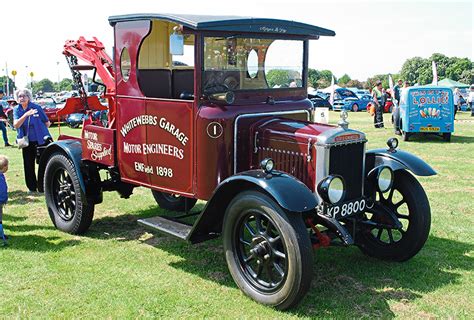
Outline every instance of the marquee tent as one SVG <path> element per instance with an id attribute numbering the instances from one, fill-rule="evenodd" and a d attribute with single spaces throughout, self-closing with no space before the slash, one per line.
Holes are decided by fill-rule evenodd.
<path id="1" fill-rule="evenodd" d="M 444 79 L 439 81 L 438 80 L 438 85 L 441 86 L 445 86 L 451 88 L 469 88 L 469 85 L 447 78 Z"/>

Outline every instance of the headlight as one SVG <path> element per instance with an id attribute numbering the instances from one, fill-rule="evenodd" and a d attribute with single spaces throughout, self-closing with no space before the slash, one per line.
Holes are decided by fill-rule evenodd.
<path id="1" fill-rule="evenodd" d="M 267 158 L 263 160 L 262 160 L 260 164 L 261 168 L 267 173 L 271 173 L 274 167 L 274 162 L 271 158 Z"/>
<path id="2" fill-rule="evenodd" d="M 393 172 L 391 168 L 385 166 L 380 169 L 377 178 L 377 185 L 380 192 L 384 193 L 388 191 L 392 187 L 393 181 Z"/>
<path id="3" fill-rule="evenodd" d="M 339 176 L 329 176 L 324 179 L 318 184 L 318 194 L 322 197 L 324 201 L 329 203 L 334 204 L 341 202 L 344 198 L 345 194 L 345 184 L 343 179 Z"/>
<path id="4" fill-rule="evenodd" d="M 390 150 L 395 150 L 398 146 L 398 139 L 396 138 L 389 138 L 387 142 L 387 144 Z"/>

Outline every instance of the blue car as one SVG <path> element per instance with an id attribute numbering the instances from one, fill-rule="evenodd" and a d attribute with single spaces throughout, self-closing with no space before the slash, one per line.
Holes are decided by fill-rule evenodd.
<path id="1" fill-rule="evenodd" d="M 81 113 L 71 113 L 73 114 L 69 114 L 66 119 L 66 123 L 69 127 L 73 128 L 77 128 L 82 124 L 85 117 L 89 117 L 85 114 Z"/>
<path id="2" fill-rule="evenodd" d="M 338 111 L 344 110 L 356 112 L 362 110 L 366 110 L 367 105 L 371 100 L 371 96 L 366 95 L 360 98 L 352 91 L 344 88 L 339 88 L 335 90 L 334 97 L 333 110 Z"/>

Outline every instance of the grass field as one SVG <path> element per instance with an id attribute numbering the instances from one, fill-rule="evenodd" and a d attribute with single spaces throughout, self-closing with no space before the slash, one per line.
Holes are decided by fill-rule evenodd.
<path id="1" fill-rule="evenodd" d="M 474 175 L 474 118 L 465 112 L 457 115 L 454 136 L 449 144 L 438 137 L 414 137 L 408 142 L 400 141 L 400 148 L 413 153 L 424 159 L 438 172 L 437 176 L 419 178 L 430 199 L 432 214 L 431 233 L 425 246 L 417 256 L 405 263 L 389 263 L 366 257 L 356 247 L 344 248 L 326 248 L 315 252 L 314 275 L 311 290 L 299 306 L 287 312 L 280 312 L 256 303 L 244 296 L 234 283 L 228 272 L 220 239 L 193 245 L 162 235 L 149 233 L 137 224 L 137 219 L 154 215 L 159 211 L 149 190 L 137 187 L 129 200 L 121 199 L 117 193 L 104 193 L 104 203 L 96 206 L 94 222 L 85 236 L 73 236 L 56 230 L 49 219 L 43 196 L 28 196 L 23 176 L 21 152 L 17 148 L 0 149 L 10 160 L 10 168 L 7 175 L 11 199 L 5 209 L 4 224 L 9 238 L 9 246 L 0 248 L 0 318 L 272 318 L 432 318 L 472 318 L 474 314 L 474 258 L 474 186 L 471 179 Z M 386 139 L 393 135 L 391 129 L 374 129 L 370 117 L 364 111 L 356 114 L 350 113 L 350 127 L 366 132 L 368 137 L 368 149 L 385 147 Z M 330 112 L 331 122 L 338 122 L 338 114 Z M 79 134 L 79 129 L 61 129 L 69 133 Z M 9 131 L 10 140 L 14 142 L 14 132 Z M 202 209 L 203 203 L 199 202 L 194 210 Z M 385 114 L 386 126 L 389 127 L 389 116 Z M 57 137 L 57 127 L 50 130 Z"/>

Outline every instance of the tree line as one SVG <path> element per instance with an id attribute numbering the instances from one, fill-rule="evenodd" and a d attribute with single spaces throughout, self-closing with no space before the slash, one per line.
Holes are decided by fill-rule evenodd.
<path id="1" fill-rule="evenodd" d="M 414 57 L 406 60 L 398 74 L 391 74 L 394 81 L 400 78 L 413 84 L 417 84 L 422 85 L 431 83 L 433 79 L 432 66 L 434 60 L 437 66 L 438 81 L 447 78 L 469 84 L 474 83 L 474 71 L 473 62 L 467 58 L 449 57 L 439 53 L 435 53 L 429 58 Z M 346 87 L 355 87 L 369 89 L 373 87 L 376 81 L 381 80 L 384 88 L 389 87 L 387 74 L 380 74 L 370 77 L 365 81 L 360 81 L 356 79 L 352 79 L 347 73 L 335 80 L 339 86 Z M 66 78 L 57 83 L 47 79 L 43 79 L 27 86 L 35 92 L 39 92 L 68 91 L 73 90 L 73 84 L 71 79 Z M 309 68 L 308 73 L 308 86 L 315 88 L 325 88 L 330 86 L 333 73 L 329 70 L 318 70 Z M 294 71 L 288 70 L 271 70 L 266 76 L 268 82 L 271 88 L 274 84 L 287 82 L 295 78 Z M 0 88 L 6 89 L 6 75 L 0 78 Z M 15 85 L 11 77 L 9 80 L 10 88 L 11 93 Z"/>
<path id="2" fill-rule="evenodd" d="M 427 58 L 415 57 L 406 60 L 400 72 L 391 76 L 395 82 L 399 77 L 412 85 L 416 84 L 423 85 L 432 83 L 433 79 L 432 65 L 432 61 L 435 61 L 437 68 L 438 81 L 447 78 L 467 84 L 474 84 L 474 63 L 467 58 L 449 57 L 439 53 L 434 53 L 431 57 Z M 388 74 L 380 74 L 370 77 L 365 81 L 360 81 L 355 79 L 351 79 L 348 74 L 344 74 L 341 78 L 336 79 L 336 83 L 340 86 L 345 87 L 355 87 L 367 89 L 371 89 L 375 85 L 376 81 L 381 80 L 384 88 L 389 88 Z M 330 86 L 332 73 L 329 69 L 320 71 L 310 68 L 308 71 L 308 86 L 315 88 L 325 88 Z"/>

